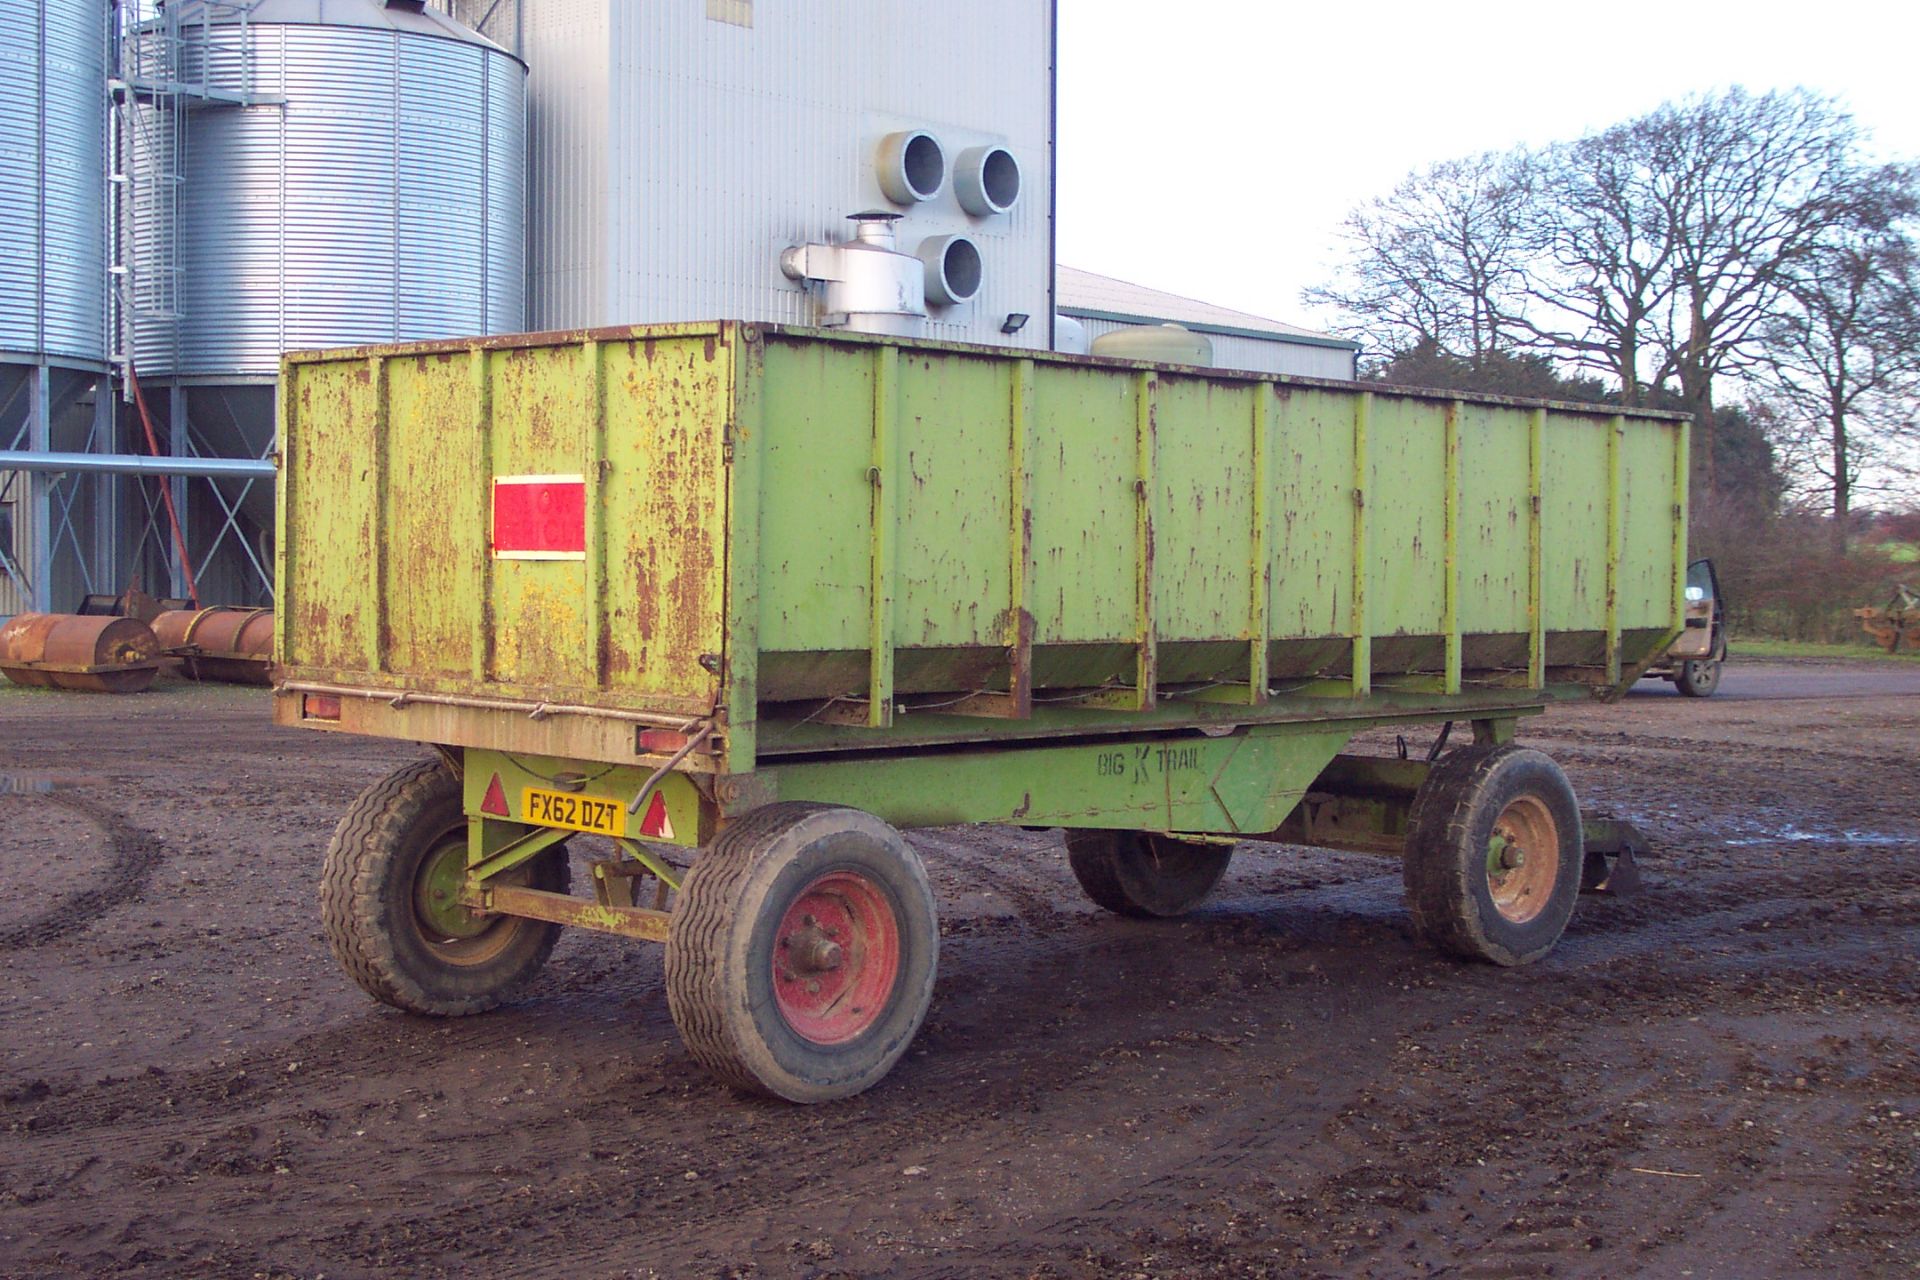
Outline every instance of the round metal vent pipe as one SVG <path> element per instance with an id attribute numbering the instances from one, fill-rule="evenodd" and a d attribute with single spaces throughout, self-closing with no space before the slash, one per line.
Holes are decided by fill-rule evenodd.
<path id="1" fill-rule="evenodd" d="M 943 189 L 946 177 L 946 161 L 944 149 L 933 135 L 923 130 L 907 130 L 888 134 L 879 144 L 876 157 L 876 174 L 882 191 L 896 204 L 909 205 L 931 199 Z"/>
<path id="2" fill-rule="evenodd" d="M 979 146 L 962 151 L 955 162 L 954 171 L 955 194 L 962 207 L 970 214 L 983 217 L 1007 213 L 1017 202 L 1021 193 L 1022 176 L 1019 164 L 1010 151 L 1001 146 Z"/>
<path id="3" fill-rule="evenodd" d="M 977 295 L 983 282 L 984 270 L 982 257 L 976 243 L 966 235 L 954 234 L 929 238 L 920 245 L 917 254 L 925 265 L 925 298 L 930 305 L 952 305 L 968 301 Z"/>

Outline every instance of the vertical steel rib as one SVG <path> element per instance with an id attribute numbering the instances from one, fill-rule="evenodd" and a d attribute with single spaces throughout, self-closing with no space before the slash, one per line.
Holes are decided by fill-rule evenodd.
<path id="1" fill-rule="evenodd" d="M 1369 474 L 1368 435 L 1376 394 L 1370 391 L 1361 393 L 1355 404 L 1352 431 L 1352 520 L 1350 624 L 1351 640 L 1351 690 L 1354 697 L 1366 696 L 1371 690 L 1371 645 L 1367 608 L 1368 549 L 1367 534 L 1367 490 Z"/>

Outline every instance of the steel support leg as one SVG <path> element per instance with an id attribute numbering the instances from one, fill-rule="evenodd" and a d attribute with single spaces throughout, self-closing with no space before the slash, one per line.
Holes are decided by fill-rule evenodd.
<path id="1" fill-rule="evenodd" d="M 93 541 L 93 573 L 96 590 L 107 591 L 118 590 L 125 585 L 120 570 L 120 552 L 118 542 L 118 507 L 121 486 L 120 477 L 109 472 L 94 477 Z M 102 376 L 95 384 L 93 422 L 89 437 L 91 450 L 104 454 L 115 454 L 113 397 L 106 377 Z"/>
<path id="2" fill-rule="evenodd" d="M 58 476 L 36 471 L 28 477 L 28 528 L 32 546 L 32 611 L 51 612 L 53 544 L 52 495 Z M 31 377 L 29 399 L 29 451 L 45 453 L 51 451 L 51 374 L 47 364 L 35 366 Z"/>
<path id="3" fill-rule="evenodd" d="M 169 387 L 169 452 L 176 457 L 186 457 L 190 452 L 185 388 L 176 383 Z M 181 541 L 191 548 L 191 517 L 188 502 L 188 482 L 185 476 L 173 476 L 164 481 L 170 488 L 175 516 L 179 522 Z M 188 595 L 186 570 L 177 547 L 170 559 L 170 594 L 176 598 Z"/>

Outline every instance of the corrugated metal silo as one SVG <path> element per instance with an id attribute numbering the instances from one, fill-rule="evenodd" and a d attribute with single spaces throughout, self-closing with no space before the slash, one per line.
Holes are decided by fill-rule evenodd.
<path id="1" fill-rule="evenodd" d="M 525 66 L 511 54 L 417 0 L 258 0 L 246 5 L 184 0 L 147 33 L 174 45 L 175 81 L 213 90 L 181 110 L 150 103 L 123 142 L 140 150 L 128 188 L 131 294 L 144 301 L 123 318 L 139 373 L 177 451 L 238 458 L 264 458 L 273 445 L 273 382 L 282 351 L 518 331 L 525 328 Z M 215 551 L 200 569 L 202 598 L 264 602 L 270 589 L 271 484 L 219 481 L 217 504 L 198 503 L 187 517 L 189 542 Z"/>
<path id="2" fill-rule="evenodd" d="M 105 60 L 106 16 L 101 0 L 0 0 L 0 166 L 0 225 L 7 241 L 0 255 L 0 352 L 37 361 L 42 356 L 96 366 L 105 360 Z"/>
<path id="3" fill-rule="evenodd" d="M 244 32 L 216 11 L 204 39 L 194 39 L 202 5 L 183 5 L 182 77 L 245 93 L 249 103 L 185 111 L 177 230 L 151 224 L 164 213 L 137 209 L 135 275 L 150 278 L 171 271 L 159 257 L 178 238 L 177 313 L 136 318 L 134 351 L 141 372 L 154 379 L 273 375 L 282 350 L 511 331 L 525 327 L 525 67 L 508 53 L 451 20 L 401 0 L 262 0 L 249 10 Z"/>
<path id="4" fill-rule="evenodd" d="M 0 0 L 0 449 L 39 452 L 86 447 L 107 356 L 105 154 L 107 12 L 100 0 Z M 0 617 L 29 608 L 46 608 L 86 589 L 86 553 L 73 539 L 56 546 L 59 531 L 88 528 L 99 484 L 5 470 L 0 473 Z M 62 521 L 53 519 L 57 488 L 60 494 Z"/>

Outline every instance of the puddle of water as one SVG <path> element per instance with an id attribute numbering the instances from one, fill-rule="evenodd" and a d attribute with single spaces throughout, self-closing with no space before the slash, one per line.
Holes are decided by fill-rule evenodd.
<path id="1" fill-rule="evenodd" d="M 1900 836 L 1881 833 L 1851 831 L 1837 832 L 1812 832 L 1790 827 L 1786 827 L 1757 836 L 1726 840 L 1722 843 L 1727 847 L 1748 847 L 1783 843 L 1802 844 L 1863 846 L 1894 846 L 1920 843 L 1920 836 Z"/>
<path id="2" fill-rule="evenodd" d="M 0 774 L 0 795 L 11 794 L 43 794 L 53 792 L 55 783 L 50 778 L 23 774 Z"/>

